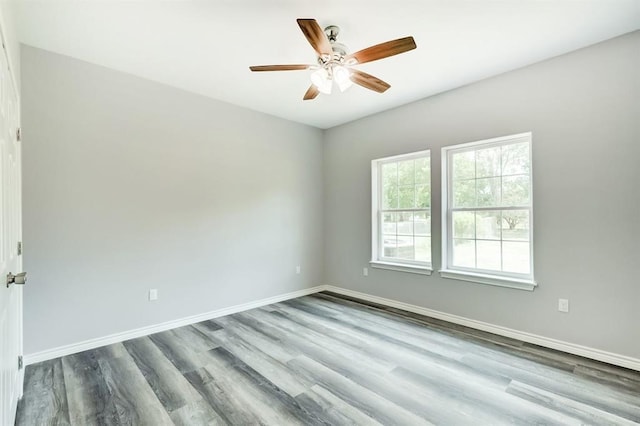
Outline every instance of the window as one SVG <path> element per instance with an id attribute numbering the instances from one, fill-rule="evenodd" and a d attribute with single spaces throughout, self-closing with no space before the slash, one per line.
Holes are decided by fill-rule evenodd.
<path id="1" fill-rule="evenodd" d="M 425 274 L 431 274 L 431 217 L 430 154 L 428 150 L 414 153 L 380 159 L 372 161 L 372 257 L 371 266 L 376 267 Z"/>
<path id="2" fill-rule="evenodd" d="M 532 290 L 535 286 L 533 275 L 531 162 L 531 133 L 526 133 L 443 148 L 443 259 L 441 275 L 445 277 Z"/>

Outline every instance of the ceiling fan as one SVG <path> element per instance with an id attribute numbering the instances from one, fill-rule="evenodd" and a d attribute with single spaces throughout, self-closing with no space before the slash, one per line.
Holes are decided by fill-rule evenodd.
<path id="1" fill-rule="evenodd" d="M 344 91 L 354 83 L 371 90 L 381 93 L 386 91 L 390 85 L 374 76 L 353 68 L 356 65 L 381 59 L 403 53 L 416 48 L 414 37 L 405 37 L 372 46 L 351 54 L 350 55 L 344 45 L 336 41 L 339 33 L 339 27 L 332 25 L 325 27 L 324 32 L 315 19 L 297 19 L 297 22 L 306 38 L 318 54 L 317 65 L 309 64 L 269 65 L 250 66 L 250 70 L 255 72 L 270 71 L 315 70 L 311 75 L 312 84 L 304 95 L 303 100 L 315 99 L 319 93 L 330 94 L 334 80 L 340 90 Z"/>

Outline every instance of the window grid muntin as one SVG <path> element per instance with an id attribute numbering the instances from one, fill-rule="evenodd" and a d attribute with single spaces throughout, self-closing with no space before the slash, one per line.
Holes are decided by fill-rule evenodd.
<path id="1" fill-rule="evenodd" d="M 446 219 L 446 235 L 442 243 L 446 246 L 445 257 L 443 264 L 444 268 L 455 271 L 484 274 L 521 279 L 533 279 L 533 215 L 532 202 L 533 198 L 532 187 L 532 153 L 531 134 L 526 134 L 497 138 L 490 142 L 486 141 L 472 142 L 458 148 L 444 148 L 446 156 L 446 194 L 443 194 Z M 525 176 L 529 177 L 528 188 L 528 205 L 514 206 L 477 206 L 477 184 L 474 193 L 476 207 L 452 207 L 454 199 L 453 186 L 453 158 L 455 154 L 474 151 L 474 178 L 461 178 L 457 181 L 468 181 L 488 178 L 487 176 L 477 177 L 477 152 L 481 150 L 512 145 L 528 143 L 528 152 L 529 174 L 518 173 L 514 175 Z M 504 211 L 522 210 L 528 211 L 529 217 L 528 237 L 529 253 L 529 274 L 503 271 L 504 265 L 502 227 L 500 229 L 501 236 L 500 243 L 500 258 L 501 270 L 473 268 L 454 266 L 453 248 L 455 240 L 463 240 L 453 236 L 453 213 L 460 211 L 474 212 L 474 239 L 463 239 L 474 242 L 474 265 L 477 265 L 477 241 L 484 241 L 476 237 L 476 212 L 488 210 L 501 212 L 501 218 Z M 502 202 L 503 188 L 502 178 L 514 176 L 512 175 L 491 176 L 500 178 L 500 202 Z M 504 168 L 501 148 L 500 169 L 501 173 Z M 522 243 L 523 241 L 510 241 L 506 241 Z"/>
<path id="2" fill-rule="evenodd" d="M 388 257 L 384 255 L 384 236 L 388 234 L 383 233 L 383 215 L 386 213 L 407 213 L 424 212 L 428 214 L 430 224 L 431 222 L 431 163 L 430 150 L 423 151 L 375 160 L 374 161 L 377 171 L 377 177 L 376 181 L 377 189 L 377 204 L 376 208 L 377 236 L 376 254 L 373 260 L 411 265 L 423 267 L 432 265 L 432 231 L 430 226 L 428 236 L 418 235 L 419 238 L 429 238 L 429 261 L 412 260 L 396 257 Z M 414 160 L 414 176 L 413 183 L 414 191 L 413 208 L 391 208 L 383 209 L 384 202 L 383 171 L 383 166 L 392 163 L 397 163 Z M 416 208 L 416 187 L 419 185 L 425 185 L 429 187 L 429 195 L 426 208 Z M 416 173 L 415 160 L 426 159 L 428 167 L 427 182 L 416 183 Z M 396 188 L 398 201 L 397 205 L 400 206 L 399 190 L 400 186 L 399 181 L 400 178 L 399 167 L 396 167 Z M 415 215 L 412 224 L 413 234 L 411 237 L 413 240 L 413 251 L 414 259 L 416 250 L 415 241 Z M 398 234 L 398 227 L 396 222 L 396 241 Z"/>
<path id="3" fill-rule="evenodd" d="M 531 218 L 530 208 L 523 208 L 518 208 L 501 209 L 493 208 L 487 208 L 480 210 L 473 210 L 468 208 L 463 211 L 468 212 L 474 212 L 473 238 L 455 236 L 453 230 L 453 214 L 457 210 L 452 210 L 451 231 L 451 242 L 460 241 L 474 241 L 474 261 L 475 267 L 470 270 L 489 272 L 503 272 L 510 273 L 504 270 L 504 258 L 503 254 L 504 250 L 503 243 L 505 242 L 509 243 L 528 244 L 531 252 Z M 477 213 L 484 211 L 494 211 L 500 213 L 502 224 L 504 211 L 521 211 L 529 213 L 528 220 L 528 236 L 527 240 L 521 240 L 504 237 L 504 230 L 502 226 L 498 227 L 500 235 L 498 239 L 494 238 L 478 238 Z M 477 241 L 500 242 L 500 270 L 478 268 Z M 455 258 L 453 255 L 453 245 L 452 243 L 451 259 L 451 266 L 456 269 L 461 268 L 466 268 L 463 266 L 454 266 Z M 531 273 L 531 264 L 529 268 Z M 521 276 L 526 274 L 519 274 Z"/>

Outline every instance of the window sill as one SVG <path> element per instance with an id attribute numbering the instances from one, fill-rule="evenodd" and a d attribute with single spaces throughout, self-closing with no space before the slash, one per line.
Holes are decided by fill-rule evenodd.
<path id="1" fill-rule="evenodd" d="M 429 267 L 420 266 L 379 261 L 370 261 L 371 267 L 380 269 L 384 269 L 403 272 L 425 275 L 431 275 L 433 270 Z"/>
<path id="2" fill-rule="evenodd" d="M 450 279 L 454 279 L 484 284 L 530 291 L 532 292 L 537 285 L 536 281 L 529 280 L 525 280 L 514 278 L 495 276 L 482 274 L 478 274 L 460 271 L 446 270 L 439 270 L 441 277 Z"/>

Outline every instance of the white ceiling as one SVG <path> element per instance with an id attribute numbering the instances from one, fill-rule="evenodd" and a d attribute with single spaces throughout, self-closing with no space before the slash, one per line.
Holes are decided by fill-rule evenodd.
<path id="1" fill-rule="evenodd" d="M 640 0 L 321 0 L 234 0 L 166 1 L 158 0 L 124 1 L 111 0 L 37 1 L 22 0 L 18 4 L 20 40 L 24 43 L 280 117 L 322 128 L 331 127 L 605 40 L 640 28 Z M 412 35 L 418 47 L 411 52 L 363 65 L 359 68 L 388 82 L 392 86 L 384 95 L 356 86 L 345 92 L 323 95 L 312 101 L 303 101 L 302 97 L 309 85 L 309 71 L 250 73 L 248 65 L 300 63 L 314 63 L 315 55 L 297 25 L 296 18 L 315 18 L 323 28 L 331 23 L 341 27 L 339 41 L 347 45 L 352 52 L 391 39 Z"/>

